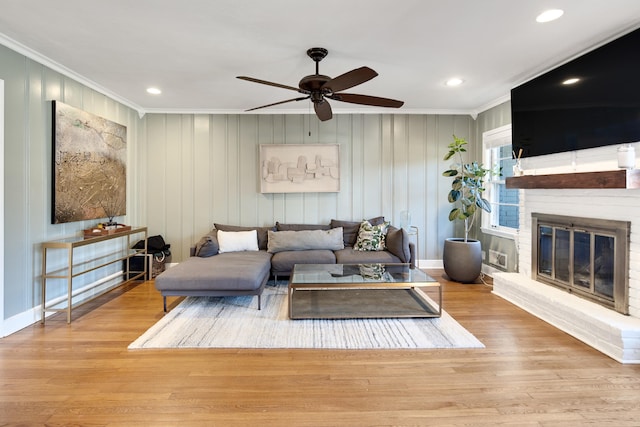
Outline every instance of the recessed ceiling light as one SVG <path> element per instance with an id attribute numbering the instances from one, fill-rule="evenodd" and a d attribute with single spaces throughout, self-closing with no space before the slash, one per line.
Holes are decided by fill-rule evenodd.
<path id="1" fill-rule="evenodd" d="M 446 81 L 446 83 L 447 86 L 453 87 L 461 85 L 463 82 L 463 80 L 459 78 L 452 78 Z"/>
<path id="2" fill-rule="evenodd" d="M 561 17 L 564 13 L 564 11 L 560 9 L 551 9 L 543 12 L 539 15 L 537 16 L 536 21 L 540 23 L 544 23 L 548 22 L 553 21 Z"/>
<path id="3" fill-rule="evenodd" d="M 163 92 L 159 89 L 154 87 L 148 87 L 146 91 L 150 94 L 157 95 L 161 94 Z"/>
<path id="4" fill-rule="evenodd" d="M 562 82 L 563 85 L 571 85 L 576 83 L 580 81 L 580 79 L 578 78 L 570 78 Z"/>

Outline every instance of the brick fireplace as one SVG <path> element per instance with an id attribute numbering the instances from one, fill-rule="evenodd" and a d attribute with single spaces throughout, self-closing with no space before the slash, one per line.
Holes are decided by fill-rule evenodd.
<path id="1" fill-rule="evenodd" d="M 634 179 L 635 173 L 619 170 L 616 175 L 627 176 L 624 188 L 619 184 L 601 181 L 602 174 L 591 172 L 617 169 L 615 158 L 615 147 L 603 147 L 597 149 L 526 159 L 524 185 L 520 187 L 520 228 L 516 244 L 519 258 L 517 273 L 496 273 L 494 279 L 494 293 L 506 299 L 622 363 L 640 363 L 640 189 Z M 627 261 L 621 273 L 625 288 L 624 308 L 618 310 L 611 304 L 587 299 L 559 286 L 551 286 L 546 279 L 551 275 L 544 269 L 541 277 L 536 261 L 539 245 L 535 217 L 538 213 L 554 218 L 594 218 L 598 224 L 608 223 L 629 224 L 628 254 Z M 595 184 L 584 185 L 596 176 Z M 539 165 L 552 166 L 543 169 Z M 592 243 L 591 250 L 595 249 L 596 244 Z M 598 251 L 602 252 L 604 247 L 598 247 Z M 575 227 L 580 232 L 584 230 L 580 227 Z M 561 184 L 566 176 L 566 184 Z"/>

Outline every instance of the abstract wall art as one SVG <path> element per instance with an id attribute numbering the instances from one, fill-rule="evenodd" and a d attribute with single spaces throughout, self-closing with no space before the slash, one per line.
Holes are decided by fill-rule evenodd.
<path id="1" fill-rule="evenodd" d="M 126 190 L 127 128 L 122 125 L 57 101 L 52 101 L 52 122 L 53 158 L 52 220 L 53 224 L 105 218 L 112 221 L 114 217 L 126 215 Z"/>

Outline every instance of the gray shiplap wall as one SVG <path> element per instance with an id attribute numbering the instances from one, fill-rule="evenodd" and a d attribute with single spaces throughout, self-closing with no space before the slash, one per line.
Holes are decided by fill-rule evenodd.
<path id="1" fill-rule="evenodd" d="M 0 78 L 5 81 L 5 154 L 4 158 L 5 194 L 5 242 L 4 307 L 5 320 L 14 316 L 21 317 L 15 322 L 28 324 L 37 314 L 31 310 L 41 304 L 41 242 L 79 234 L 82 229 L 95 225 L 95 221 L 51 225 L 51 100 L 55 99 L 125 125 L 128 138 L 127 216 L 119 221 L 130 223 L 141 223 L 139 206 L 135 203 L 139 182 L 136 172 L 137 152 L 136 148 L 139 120 L 137 112 L 52 70 L 5 47 L 0 45 Z"/>
<path id="2" fill-rule="evenodd" d="M 441 260 L 442 241 L 454 233 L 453 226 L 447 218 L 450 207 L 446 200 L 450 182 L 440 175 L 447 165 L 442 159 L 453 133 L 472 139 L 475 123 L 469 116 L 380 114 L 337 115 L 329 122 L 320 122 L 312 115 L 179 115 L 154 114 L 145 116 L 143 133 L 147 136 L 141 140 L 140 172 L 146 171 L 147 188 L 140 195 L 146 223 L 154 233 L 160 233 L 171 243 L 175 262 L 188 256 L 190 246 L 209 230 L 214 222 L 241 225 L 273 225 L 276 221 L 292 223 L 328 223 L 331 219 L 356 220 L 382 215 L 399 226 L 401 211 L 411 211 L 413 225 L 420 228 L 419 254 L 422 260 Z M 259 145 L 264 144 L 284 144 L 336 143 L 340 145 L 341 189 L 339 193 L 260 194 L 259 189 Z"/>

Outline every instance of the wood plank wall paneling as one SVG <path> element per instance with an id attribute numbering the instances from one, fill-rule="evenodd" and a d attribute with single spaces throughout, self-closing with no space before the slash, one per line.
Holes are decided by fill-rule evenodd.
<path id="1" fill-rule="evenodd" d="M 96 221 L 91 221 L 60 224 L 51 224 L 51 191 L 52 183 L 51 100 L 57 100 L 127 126 L 128 146 L 128 194 L 127 217 L 117 219 L 123 222 L 139 224 L 143 221 L 139 215 L 147 203 L 141 203 L 139 197 L 143 189 L 139 184 L 136 174 L 145 169 L 144 165 L 139 168 L 137 143 L 140 118 L 137 112 L 87 87 L 5 47 L 0 45 L 0 77 L 5 83 L 5 150 L 4 154 L 5 198 L 5 244 L 12 249 L 5 251 L 4 292 L 4 317 L 11 320 L 9 328 L 3 325 L 3 332 L 25 326 L 37 318 L 34 308 L 41 304 L 40 280 L 42 255 L 40 249 L 41 242 L 78 234 L 83 229 L 94 225 Z M 83 278 L 87 281 L 95 280 L 94 274 L 89 274 Z M 53 287 L 48 295 L 56 295 L 60 290 Z M 80 281 L 76 286 L 83 286 L 84 282 Z"/>
<path id="2" fill-rule="evenodd" d="M 442 240 L 454 234 L 454 225 L 447 220 L 449 208 L 446 197 L 450 183 L 440 175 L 447 165 L 442 159 L 453 133 L 471 139 L 475 125 L 471 117 L 448 115 L 337 115 L 329 122 L 321 123 L 312 115 L 178 115 L 148 114 L 144 119 L 146 142 L 140 144 L 140 158 L 146 161 L 146 213 L 142 217 L 152 234 L 162 234 L 172 245 L 174 263 L 188 257 L 190 247 L 217 222 L 238 225 L 271 225 L 277 221 L 292 223 L 327 223 L 332 219 L 356 220 L 383 215 L 395 225 L 399 225 L 401 211 L 411 211 L 413 224 L 420 229 L 419 255 L 424 261 L 441 259 Z M 259 188 L 259 158 L 260 144 L 293 144 L 336 143 L 340 145 L 341 188 L 339 193 L 307 193 L 261 194 Z"/>
<path id="3" fill-rule="evenodd" d="M 27 96 L 29 84 L 27 76 L 34 73 L 26 72 L 27 67 L 24 57 L 4 48 L 2 57 L 3 79 L 5 83 L 5 162 L 4 166 L 5 182 L 5 241 L 12 241 L 13 237 L 18 239 L 11 249 L 5 251 L 5 284 L 4 295 L 5 301 L 15 302 L 13 306 L 5 303 L 5 318 L 25 308 L 24 301 L 33 294 L 27 287 L 7 286 L 6 283 L 17 283 L 30 284 L 29 258 L 31 254 L 31 247 L 27 243 L 27 238 L 18 236 L 28 235 L 29 216 L 25 214 L 29 211 L 30 177 L 28 169 L 27 155 L 30 143 L 28 138 L 30 125 L 26 118 L 28 114 L 29 97 Z"/>

